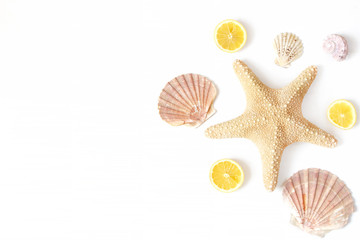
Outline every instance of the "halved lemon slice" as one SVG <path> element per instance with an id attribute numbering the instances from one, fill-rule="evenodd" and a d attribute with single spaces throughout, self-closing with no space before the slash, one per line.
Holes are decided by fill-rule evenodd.
<path id="1" fill-rule="evenodd" d="M 226 52 L 232 53 L 236 52 L 242 48 L 245 44 L 247 38 L 247 34 L 245 28 L 239 22 L 234 20 L 229 19 L 221 22 L 216 26 L 214 35 L 217 46 L 222 50 Z"/>
<path id="2" fill-rule="evenodd" d="M 356 117 L 356 112 L 355 108 L 352 103 L 346 100 L 342 99 L 334 101 L 329 107 L 328 110 L 328 118 L 331 123 L 336 126 L 342 129 L 349 129 L 353 127 L 355 125 L 357 116 Z"/>
<path id="3" fill-rule="evenodd" d="M 234 161 L 230 159 L 221 159 L 216 162 L 211 166 L 210 173 L 210 180 L 213 186 L 218 190 L 222 192 L 232 192 L 236 190 L 242 185 L 244 178 L 244 176 L 243 171 L 240 165 Z"/>

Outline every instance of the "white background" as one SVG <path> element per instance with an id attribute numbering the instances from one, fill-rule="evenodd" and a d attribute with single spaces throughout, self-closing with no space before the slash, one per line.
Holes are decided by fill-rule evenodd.
<path id="1" fill-rule="evenodd" d="M 323 1 L 223 1 L 168 1 L 164 0 L 122 1 L 108 0 L 10 1 L 0 0 L 0 239 L 62 240 L 67 239 L 79 240 L 202 239 L 318 239 L 289 224 L 290 213 L 281 196 L 281 184 L 297 170 L 312 167 L 324 168 L 338 175 L 352 191 L 356 203 L 360 198 L 359 171 L 359 125 L 346 132 L 331 125 L 326 116 L 327 107 L 333 100 L 343 98 L 351 100 L 359 112 L 360 4 L 359 0 Z M 253 143 L 245 139 L 212 140 L 204 137 L 204 130 L 209 126 L 236 117 L 242 113 L 246 104 L 243 90 L 232 69 L 232 61 L 239 58 L 249 65 L 262 81 L 274 88 L 284 87 L 309 65 L 318 65 L 319 73 L 303 102 L 303 113 L 306 118 L 338 138 L 340 144 L 333 150 L 306 143 L 293 144 L 285 150 L 282 160 L 278 188 L 270 194 L 263 188 L 260 156 Z M 189 72 L 203 74 L 215 83 L 219 92 L 214 105 L 218 112 L 199 128 L 173 127 L 162 121 L 158 114 L 157 101 L 161 90 L 169 80 L 178 75 Z M 245 173 L 245 184 L 236 192 L 229 194 L 220 193 L 211 186 L 208 175 L 211 164 L 221 158 L 232 158 L 241 164 Z M 234 54 L 224 53 L 217 48 L 213 40 L 213 31 L 218 22 L 231 17 L 243 23 L 248 33 L 248 41 L 242 50 Z M 304 42 L 304 54 L 286 70 L 275 65 L 272 41 L 276 34 L 287 31 L 297 34 Z M 347 61 L 337 62 L 323 52 L 321 47 L 323 39 L 334 32 L 347 37 L 350 52 Z M 346 228 L 328 233 L 325 239 L 359 239 L 359 212 L 355 212 Z"/>

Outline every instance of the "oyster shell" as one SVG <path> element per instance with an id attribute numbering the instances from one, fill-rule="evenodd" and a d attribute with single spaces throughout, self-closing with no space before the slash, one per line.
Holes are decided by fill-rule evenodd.
<path id="1" fill-rule="evenodd" d="M 186 125 L 195 127 L 199 126 L 215 113 L 215 109 L 213 107 L 213 102 L 217 93 L 215 86 L 210 80 L 203 76 L 198 74 L 185 74 L 179 76 L 168 82 L 160 94 L 158 106 L 160 117 L 168 123 L 173 126 Z"/>
<path id="2" fill-rule="evenodd" d="M 342 61 L 345 60 L 348 53 L 348 46 L 347 42 L 345 38 L 341 36 L 336 34 L 332 34 L 332 35 L 327 36 L 323 43 L 323 48 L 325 52 L 331 54 L 334 59 L 338 61 Z"/>
<path id="3" fill-rule="evenodd" d="M 342 180 L 333 174 L 324 170 L 311 168 L 297 172 L 285 182 L 283 192 L 284 200 L 291 206 L 291 223 L 305 231 L 319 236 L 323 236 L 329 231 L 340 228 L 346 225 L 350 216 L 354 210 L 354 202 L 350 192 Z"/>
<path id="4" fill-rule="evenodd" d="M 277 55 L 277 58 L 275 59 L 275 63 L 280 66 L 285 68 L 290 66 L 291 62 L 292 62 L 301 56 L 303 52 L 303 46 L 302 42 L 295 34 L 291 33 L 282 33 L 278 35 L 274 38 L 273 45 Z"/>

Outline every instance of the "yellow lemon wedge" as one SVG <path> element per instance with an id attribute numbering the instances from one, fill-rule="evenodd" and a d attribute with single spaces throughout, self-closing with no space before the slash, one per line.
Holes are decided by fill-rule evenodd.
<path id="1" fill-rule="evenodd" d="M 214 34 L 216 45 L 222 50 L 226 52 L 232 53 L 236 52 L 242 48 L 245 44 L 247 39 L 247 34 L 245 28 L 239 22 L 234 20 L 229 19 L 221 22 L 216 26 Z"/>
<path id="2" fill-rule="evenodd" d="M 222 192 L 232 192 L 236 190 L 242 185 L 244 178 L 243 170 L 242 169 L 240 165 L 234 161 L 230 159 L 222 159 L 217 161 L 211 166 L 210 173 L 210 180 L 213 186 L 218 190 Z"/>
<path id="3" fill-rule="evenodd" d="M 353 127 L 355 125 L 357 116 L 356 117 L 356 112 L 355 108 L 352 103 L 346 100 L 342 99 L 334 101 L 330 106 L 329 106 L 327 115 L 330 122 L 334 125 L 342 129 L 349 129 Z"/>

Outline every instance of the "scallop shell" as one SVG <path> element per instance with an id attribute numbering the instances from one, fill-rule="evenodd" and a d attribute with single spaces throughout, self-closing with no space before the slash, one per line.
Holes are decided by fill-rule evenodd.
<path id="1" fill-rule="evenodd" d="M 217 93 L 215 86 L 211 81 L 202 75 L 194 74 L 185 74 L 179 76 L 168 82 L 160 94 L 158 106 L 160 115 L 162 119 L 171 125 L 175 126 L 184 125 L 195 127 L 199 126 L 215 113 L 215 109 L 213 107 L 213 102 Z"/>
<path id="2" fill-rule="evenodd" d="M 282 67 L 289 67 L 291 62 L 292 62 L 301 56 L 303 52 L 303 46 L 302 42 L 295 34 L 291 33 L 282 33 L 278 35 L 274 38 L 273 45 L 277 55 L 277 57 L 275 60 L 276 64 Z"/>
<path id="3" fill-rule="evenodd" d="M 345 38 L 341 36 L 336 34 L 332 34 L 332 35 L 327 36 L 323 43 L 323 47 L 324 51 L 332 55 L 332 56 L 335 60 L 340 61 L 345 60 L 346 57 L 348 53 L 348 46 L 347 42 Z"/>
<path id="4" fill-rule="evenodd" d="M 297 172 L 285 182 L 283 192 L 284 200 L 290 205 L 292 212 L 291 223 L 305 231 L 320 236 L 324 236 L 329 231 L 340 228 L 346 225 L 350 216 L 354 210 L 354 202 L 350 192 L 342 180 L 333 174 L 324 170 L 312 168 Z"/>

